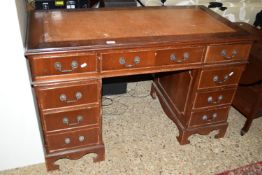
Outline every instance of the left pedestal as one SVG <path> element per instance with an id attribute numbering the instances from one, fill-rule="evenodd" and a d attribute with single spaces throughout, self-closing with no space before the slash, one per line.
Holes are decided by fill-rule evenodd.
<path id="1" fill-rule="evenodd" d="M 66 82 L 43 84 L 34 86 L 39 114 L 39 118 L 41 123 L 45 152 L 47 171 L 59 169 L 59 166 L 55 164 L 56 161 L 63 158 L 70 159 L 78 159 L 86 154 L 93 153 L 98 155 L 94 158 L 94 162 L 101 161 L 105 159 L 105 150 L 102 138 L 101 112 L 100 108 L 101 104 L 101 80 L 95 79 L 91 80 L 71 81 Z"/>

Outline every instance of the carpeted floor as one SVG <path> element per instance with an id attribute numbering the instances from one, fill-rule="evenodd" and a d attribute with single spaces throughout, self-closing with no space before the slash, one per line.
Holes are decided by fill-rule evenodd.
<path id="1" fill-rule="evenodd" d="M 216 174 L 219 175 L 261 175 L 262 173 L 262 162 L 258 162 L 253 164 L 248 165 L 232 170 L 227 171 L 222 173 Z"/>
<path id="2" fill-rule="evenodd" d="M 244 123 L 245 118 L 234 109 L 232 108 L 229 115 L 229 127 L 225 137 L 221 139 L 214 139 L 215 131 L 208 136 L 195 135 L 190 137 L 191 144 L 180 146 L 176 139 L 178 131 L 172 121 L 168 119 L 162 110 L 158 100 L 153 100 L 149 95 L 150 81 L 145 82 L 134 83 L 128 84 L 129 93 L 124 95 L 112 96 L 108 99 L 104 98 L 103 119 L 103 137 L 106 149 L 106 160 L 99 163 L 92 163 L 93 154 L 87 155 L 80 159 L 75 161 L 67 160 L 60 160 L 56 162 L 60 165 L 61 171 L 46 172 L 45 165 L 41 164 L 2 172 L 0 174 L 43 175 L 41 174 L 62 175 L 70 174 L 77 175 L 90 175 L 94 174 L 109 175 L 117 175 L 122 174 L 129 175 L 177 175 L 181 174 L 186 175 L 211 175 L 231 169 L 257 162 L 262 160 L 262 117 L 255 120 L 249 132 L 244 136 L 240 136 L 240 130 Z"/>

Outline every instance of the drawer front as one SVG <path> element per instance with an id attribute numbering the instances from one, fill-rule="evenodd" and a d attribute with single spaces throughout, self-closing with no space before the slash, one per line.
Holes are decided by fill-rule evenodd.
<path id="1" fill-rule="evenodd" d="M 176 49 L 158 50 L 156 53 L 156 65 L 160 66 L 163 65 L 171 65 L 187 63 L 201 63 L 202 57 L 203 59 L 204 47 L 198 47 L 196 48 L 184 48 Z"/>
<path id="2" fill-rule="evenodd" d="M 96 56 L 94 55 L 86 55 L 84 56 L 74 56 L 66 57 L 46 58 L 34 58 L 30 59 L 30 64 L 32 75 L 33 77 L 42 76 L 58 75 L 69 74 L 77 73 L 92 72 L 96 72 L 97 70 L 97 63 Z"/>
<path id="3" fill-rule="evenodd" d="M 99 121 L 100 114 L 99 109 L 98 107 L 92 107 L 94 108 L 89 108 L 77 110 L 66 112 L 61 112 L 52 114 L 48 114 L 44 115 L 45 130 L 48 132 L 50 131 L 54 131 L 66 129 L 70 129 L 80 127 L 93 125 L 97 125 Z"/>
<path id="4" fill-rule="evenodd" d="M 220 122 L 225 122 L 227 120 L 229 108 L 227 107 L 228 108 L 223 108 L 214 110 L 210 110 L 198 112 L 194 112 L 191 114 L 191 118 L 189 122 L 189 126 L 193 126 L 192 127 L 204 125 L 212 124 Z"/>
<path id="5" fill-rule="evenodd" d="M 206 63 L 215 62 L 234 61 L 236 61 L 247 60 L 251 46 L 250 44 L 236 44 L 232 45 L 224 45 L 208 46 L 206 54 L 205 61 Z"/>
<path id="6" fill-rule="evenodd" d="M 94 128 L 92 129 L 88 129 L 75 131 L 67 132 L 62 133 L 58 134 L 47 135 L 46 138 L 47 150 L 48 152 L 52 152 L 62 150 L 73 148 L 82 147 L 82 146 L 98 144 L 99 140 L 99 130 L 98 128 Z"/>
<path id="7" fill-rule="evenodd" d="M 154 66 L 155 62 L 155 55 L 153 51 L 148 51 L 130 52 L 132 51 L 128 52 L 108 53 L 106 53 L 102 54 L 102 71 L 110 71 L 114 70 L 133 69 L 139 68 L 150 67 Z"/>
<path id="8" fill-rule="evenodd" d="M 231 104 L 233 96 L 234 96 L 235 90 L 236 89 L 229 89 L 225 90 L 209 92 L 199 92 L 197 93 L 194 105 L 194 108 L 200 108 L 216 106 L 228 104 L 228 105 Z"/>
<path id="9" fill-rule="evenodd" d="M 98 92 L 98 84 L 96 83 L 90 84 L 86 83 L 86 84 L 77 85 L 79 84 L 72 85 L 68 85 L 64 86 L 63 85 L 54 87 L 49 87 L 41 88 L 37 90 L 37 98 L 41 109 L 47 109 L 63 107 L 91 103 L 98 102 L 99 95 Z"/>
<path id="10" fill-rule="evenodd" d="M 199 89 L 206 88 L 223 86 L 228 85 L 237 85 L 244 69 L 244 66 L 240 66 L 238 67 L 234 66 L 234 67 L 221 68 L 215 69 L 207 69 L 202 71 L 201 74 L 200 78 Z"/>

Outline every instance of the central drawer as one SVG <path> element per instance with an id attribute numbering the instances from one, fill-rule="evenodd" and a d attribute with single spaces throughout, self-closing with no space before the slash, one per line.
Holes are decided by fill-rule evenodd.
<path id="1" fill-rule="evenodd" d="M 94 82 L 93 83 L 89 82 L 80 82 L 82 83 L 65 84 L 50 86 L 41 87 L 36 89 L 38 103 L 39 103 L 41 109 L 48 109 L 64 107 L 78 105 L 98 102 L 99 96 L 98 83 Z"/>
<path id="2" fill-rule="evenodd" d="M 66 132 L 57 134 L 48 135 L 46 136 L 47 152 L 49 153 L 73 148 L 82 147 L 84 146 L 98 144 L 99 140 L 99 129 L 97 128 L 93 128 L 91 129 L 87 129 L 75 131 Z"/>
<path id="3" fill-rule="evenodd" d="M 201 63 L 204 53 L 204 47 L 194 47 L 190 48 L 190 47 L 188 48 L 175 48 L 169 49 L 157 50 L 156 55 L 156 64 L 157 66 L 166 65 L 175 65 L 195 63 Z"/>
<path id="4" fill-rule="evenodd" d="M 133 50 L 125 51 L 127 50 L 123 51 L 116 52 L 110 53 L 103 53 L 101 54 L 102 58 L 102 71 L 107 71 L 120 70 L 129 69 L 127 70 L 133 69 L 149 67 L 153 67 L 155 63 L 155 55 L 154 51 L 131 51 Z"/>

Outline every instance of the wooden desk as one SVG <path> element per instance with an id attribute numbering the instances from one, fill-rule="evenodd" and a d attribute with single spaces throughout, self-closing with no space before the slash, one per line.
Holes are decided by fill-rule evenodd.
<path id="1" fill-rule="evenodd" d="M 227 119 L 229 109 L 241 74 L 245 67 L 253 39 L 249 34 L 234 24 L 222 18 L 203 6 L 194 6 L 190 7 L 171 7 L 165 8 L 161 7 L 122 9 L 99 9 L 71 11 L 52 11 L 32 12 L 28 28 L 27 48 L 25 54 L 29 64 L 39 115 L 40 122 L 42 129 L 47 169 L 52 170 L 59 168 L 54 162 L 61 158 L 77 159 L 88 153 L 98 154 L 94 161 L 104 160 L 104 145 L 102 137 L 101 108 L 101 78 L 154 73 L 156 77 L 152 86 L 151 94 L 153 98 L 158 97 L 163 108 L 169 118 L 173 120 L 180 132 L 177 140 L 182 144 L 187 144 L 189 136 L 196 133 L 207 134 L 214 130 L 218 130 L 217 138 L 223 137 L 228 126 Z"/>

